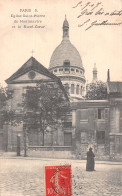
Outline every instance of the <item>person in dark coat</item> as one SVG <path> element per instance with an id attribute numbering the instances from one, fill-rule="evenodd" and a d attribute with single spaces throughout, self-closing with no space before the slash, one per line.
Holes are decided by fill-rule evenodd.
<path id="1" fill-rule="evenodd" d="M 92 153 L 92 148 L 89 148 L 89 151 L 87 153 L 87 158 L 86 171 L 95 171 L 94 167 L 95 165 L 94 158 L 95 156 L 93 152 Z"/>

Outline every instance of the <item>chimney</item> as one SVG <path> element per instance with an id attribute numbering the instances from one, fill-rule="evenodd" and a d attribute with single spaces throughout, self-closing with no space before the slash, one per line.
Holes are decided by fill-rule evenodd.
<path id="1" fill-rule="evenodd" d="M 107 77 L 107 82 L 110 82 L 110 72 L 108 68 Z"/>

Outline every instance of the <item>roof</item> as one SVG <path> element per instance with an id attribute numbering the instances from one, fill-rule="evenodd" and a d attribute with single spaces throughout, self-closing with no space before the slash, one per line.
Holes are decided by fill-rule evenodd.
<path id="1" fill-rule="evenodd" d="M 79 67 L 84 69 L 82 63 L 81 57 L 77 49 L 71 44 L 70 40 L 62 40 L 61 44 L 55 49 L 52 55 L 50 62 L 50 67 L 48 68 L 52 68 L 58 66 L 63 66 L 65 61 L 66 61 L 66 60 L 70 62 L 70 66 L 74 66 Z"/>
<path id="2" fill-rule="evenodd" d="M 69 24 L 66 18 L 65 19 L 63 25 L 63 27 L 69 27 Z"/>
<path id="3" fill-rule="evenodd" d="M 78 102 L 79 101 L 73 102 L 71 104 L 71 108 L 74 109 L 81 109 L 96 108 L 109 108 L 109 101 L 107 100 L 81 100 Z"/>
<path id="4" fill-rule="evenodd" d="M 59 78 L 52 73 L 46 68 L 41 64 L 33 57 L 31 57 L 27 62 L 20 67 L 20 69 L 19 69 L 11 76 L 6 80 L 6 83 L 9 84 L 14 83 L 14 80 L 19 77 L 31 70 L 37 71 L 38 73 L 43 74 L 49 77 L 59 84 L 60 87 L 64 94 L 67 100 L 68 98 L 68 97 L 63 85 L 62 84 L 60 78 Z"/>
<path id="5" fill-rule="evenodd" d="M 72 43 L 70 42 L 69 37 L 69 24 L 66 18 L 66 17 L 65 15 L 65 19 L 63 23 L 63 39 L 61 43 L 57 46 L 53 53 L 51 57 L 49 69 L 54 68 L 58 66 L 62 66 L 65 65 L 65 61 L 68 61 L 70 66 L 73 66 L 78 67 L 84 69 L 83 66 L 82 62 L 81 57 L 78 51 Z"/>
<path id="6" fill-rule="evenodd" d="M 10 83 L 17 78 L 31 70 L 33 70 L 45 75 L 53 79 L 58 80 L 59 80 L 59 78 L 53 74 L 46 68 L 41 64 L 33 57 L 31 57 L 28 61 L 21 66 L 15 73 L 6 80 L 7 85 L 8 84 Z"/>
<path id="7" fill-rule="evenodd" d="M 122 82 L 108 82 L 108 94 L 110 94 L 113 95 L 111 94 L 118 96 L 122 96 Z"/>

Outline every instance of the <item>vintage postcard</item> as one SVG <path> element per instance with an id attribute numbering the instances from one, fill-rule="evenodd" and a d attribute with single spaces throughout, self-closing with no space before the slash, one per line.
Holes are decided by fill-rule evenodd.
<path id="1" fill-rule="evenodd" d="M 0 196 L 76 196 L 122 196 L 122 105 L 122 0 L 113 1 L 109 0 L 44 0 L 0 0 Z"/>

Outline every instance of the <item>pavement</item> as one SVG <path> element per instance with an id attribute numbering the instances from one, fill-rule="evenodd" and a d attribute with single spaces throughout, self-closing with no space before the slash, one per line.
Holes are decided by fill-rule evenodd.
<path id="1" fill-rule="evenodd" d="M 67 164 L 71 165 L 72 171 L 72 196 L 78 195 L 79 196 L 122 196 L 122 163 L 118 162 L 102 161 L 95 161 L 95 167 L 96 171 L 92 172 L 85 172 L 86 164 L 86 160 L 72 160 L 50 159 L 40 158 L 22 157 L 10 156 L 10 152 L 8 156 L 1 156 L 0 159 L 0 196 L 45 196 L 45 186 L 44 167 L 48 165 L 62 165 Z"/>

